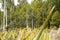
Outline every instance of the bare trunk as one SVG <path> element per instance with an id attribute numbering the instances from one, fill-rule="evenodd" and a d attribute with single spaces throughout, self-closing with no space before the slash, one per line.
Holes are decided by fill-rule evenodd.
<path id="1" fill-rule="evenodd" d="M 28 12 L 27 14 L 28 10 L 26 13 L 26 26 L 28 29 Z"/>
<path id="2" fill-rule="evenodd" d="M 4 9 L 3 20 L 3 31 L 5 31 L 5 27 L 7 27 L 7 15 L 6 4 L 6 0 L 4 0 Z"/>
<path id="3" fill-rule="evenodd" d="M 6 11 L 6 28 L 7 26 L 7 9 Z"/>
<path id="4" fill-rule="evenodd" d="M 32 29 L 34 29 L 33 24 L 33 11 L 32 14 Z"/>

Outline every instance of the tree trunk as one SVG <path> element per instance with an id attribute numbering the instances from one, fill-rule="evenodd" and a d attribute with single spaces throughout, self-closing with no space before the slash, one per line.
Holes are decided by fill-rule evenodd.
<path id="1" fill-rule="evenodd" d="M 4 9 L 3 20 L 3 31 L 5 31 L 5 27 L 7 27 L 7 15 L 6 4 L 6 0 L 4 0 Z"/>

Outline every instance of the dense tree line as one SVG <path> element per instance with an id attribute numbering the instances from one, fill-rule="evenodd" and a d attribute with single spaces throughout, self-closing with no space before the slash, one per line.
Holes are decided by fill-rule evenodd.
<path id="1" fill-rule="evenodd" d="M 49 21 L 47 26 L 59 26 L 60 24 L 60 10 L 59 12 L 60 8 L 59 9 L 60 5 L 59 1 L 60 2 L 59 0 L 58 1 L 50 0 L 45 1 L 39 0 L 34 0 L 31 4 L 31 5 L 26 2 L 28 1 L 24 0 L 18 0 L 19 3 L 16 7 L 14 4 L 14 0 L 7 0 L 7 6 L 6 4 L 7 14 L 8 16 L 7 17 L 8 21 L 7 19 L 8 25 L 7 27 L 26 27 L 27 25 L 26 24 L 26 20 L 29 20 L 28 21 L 28 27 L 32 27 L 32 21 L 33 23 L 33 27 L 40 27 L 44 22 L 49 12 L 53 6 L 54 5 L 56 4 L 56 7 L 53 13 L 54 13 L 54 14 Z M 0 26 L 2 22 L 1 21 L 2 19 L 3 21 L 3 12 L 0 11 L 0 24 Z M 2 2 L 4 3 L 3 0 Z M 32 20 L 33 18 L 33 22 Z M 26 19 L 26 18 L 27 18 L 28 19 Z"/>

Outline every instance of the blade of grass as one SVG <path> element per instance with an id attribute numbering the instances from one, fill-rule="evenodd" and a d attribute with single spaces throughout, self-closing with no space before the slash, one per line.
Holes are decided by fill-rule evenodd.
<path id="1" fill-rule="evenodd" d="M 41 36 L 42 32 L 44 29 L 47 23 L 53 14 L 54 13 L 52 13 L 55 7 L 55 5 L 54 5 L 49 13 L 49 14 L 41 27 L 42 27 L 36 36 L 33 40 L 39 40 L 40 36 Z"/>

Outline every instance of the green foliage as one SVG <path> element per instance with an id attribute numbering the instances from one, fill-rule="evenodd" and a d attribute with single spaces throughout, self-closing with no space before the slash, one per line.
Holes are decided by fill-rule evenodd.
<path id="1" fill-rule="evenodd" d="M 54 13 L 54 14 L 51 19 L 53 19 L 51 21 L 51 25 L 59 26 L 60 24 L 60 15 L 59 17 L 60 13 L 57 11 L 55 12 Z"/>
<path id="2" fill-rule="evenodd" d="M 59 27 L 60 23 L 59 23 L 60 21 L 59 20 L 60 20 L 59 14 L 60 13 L 59 10 L 60 10 L 60 1 L 59 0 L 48 0 L 43 2 L 42 0 L 35 0 L 31 3 L 31 5 L 27 3 L 27 1 L 26 0 L 18 0 L 19 1 L 19 5 L 16 6 L 14 5 L 14 1 L 13 0 L 7 0 L 7 5 L 6 5 L 6 8 L 7 8 L 7 15 L 8 15 L 8 18 L 7 19 L 8 19 L 8 27 L 14 27 L 15 28 L 15 27 L 26 27 L 26 14 L 28 14 L 28 24 L 30 28 L 32 25 L 31 23 L 32 23 L 32 18 L 33 18 L 33 22 L 34 24 L 33 25 L 34 27 L 40 27 L 43 23 L 45 21 L 45 19 L 47 16 L 50 10 L 53 7 L 54 4 L 57 7 L 55 8 L 53 17 L 51 18 L 51 20 L 49 21 L 53 25 L 57 24 Z M 0 21 L 0 25 L 1 25 L 1 20 L 4 18 L 2 16 L 3 16 L 2 12 L 0 14 L 1 14 L 0 19 L 1 19 Z M 57 14 L 56 11 L 58 11 Z M 3 18 L 1 19 L 1 17 Z M 3 3 L 5 3 L 3 2 Z M 32 15 L 32 14 L 34 14 Z M 52 20 L 54 20 L 52 21 Z M 58 20 L 56 21 L 56 20 Z M 57 17 L 58 17 L 58 18 Z M 53 19 L 52 19 L 53 18 Z M 51 25 L 50 25 L 51 26 Z"/>

